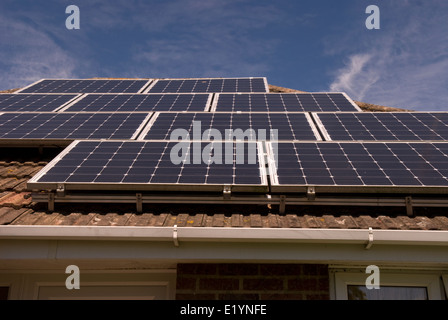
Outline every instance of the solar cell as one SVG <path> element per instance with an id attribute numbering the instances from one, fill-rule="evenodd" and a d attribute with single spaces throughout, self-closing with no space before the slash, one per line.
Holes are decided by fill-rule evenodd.
<path id="1" fill-rule="evenodd" d="M 151 125 L 142 134 L 141 138 L 147 140 L 178 140 L 179 136 L 177 135 L 172 136 L 176 130 L 186 133 L 190 140 L 201 140 L 205 141 L 212 140 L 237 140 L 241 139 L 248 140 L 270 140 L 272 139 L 281 141 L 286 140 L 290 141 L 309 140 L 315 141 L 321 139 L 317 131 L 313 125 L 309 115 L 305 113 L 296 113 L 292 114 L 278 113 L 261 114 L 247 113 L 156 113 L 151 121 Z"/>
<path id="2" fill-rule="evenodd" d="M 270 146 L 270 166 L 272 191 L 291 191 L 300 186 L 304 187 L 309 186 L 331 187 L 331 191 L 344 190 L 344 187 L 353 187 L 349 192 L 362 192 L 371 189 L 378 191 L 390 190 L 392 186 L 397 193 L 402 188 L 419 188 L 420 192 L 424 192 L 426 187 L 446 188 L 448 184 L 448 171 L 446 165 L 448 158 L 448 143 L 430 143 L 380 142 L 367 142 L 363 143 L 353 142 L 315 142 L 317 143 L 303 142 L 299 143 L 278 143 L 276 149 Z"/>
<path id="3" fill-rule="evenodd" d="M 149 114 L 139 113 L 128 114 L 116 113 L 107 114 L 105 113 L 81 113 L 77 114 L 73 113 L 4 113 L 0 115 L 0 139 L 7 140 L 43 139 L 62 140 L 89 139 L 131 139 L 135 138 L 149 118 Z"/>
<path id="4" fill-rule="evenodd" d="M 61 94 L 0 94 L 0 111 L 9 112 L 49 112 L 54 111 L 62 106 L 66 104 L 73 99 L 79 95 Z"/>
<path id="5" fill-rule="evenodd" d="M 127 80 L 89 79 L 70 80 L 64 79 L 43 79 L 27 87 L 20 91 L 22 93 L 138 93 L 148 84 L 149 80 Z"/>
<path id="6" fill-rule="evenodd" d="M 359 107 L 354 104 L 345 94 L 341 93 L 270 93 L 262 94 L 258 93 L 246 94 L 241 94 L 219 94 L 212 108 L 213 111 L 220 112 L 312 112 L 335 111 L 360 111 Z"/>
<path id="7" fill-rule="evenodd" d="M 326 139 L 336 141 L 349 140 L 399 141 L 427 141 L 438 140 L 442 141 L 448 139 L 448 113 L 438 112 L 431 113 L 423 112 L 401 112 L 397 113 L 317 113 L 313 115 L 319 124 Z"/>
<path id="8" fill-rule="evenodd" d="M 69 107 L 66 111 L 75 112 L 141 112 L 164 111 L 169 112 L 174 111 L 178 112 L 183 111 L 203 111 L 207 109 L 211 100 L 211 94 L 88 94 Z"/>
<path id="9" fill-rule="evenodd" d="M 146 91 L 152 93 L 209 93 L 232 92 L 269 92 L 269 87 L 268 89 L 266 78 L 216 78 L 212 79 L 159 79 Z"/>
<path id="10" fill-rule="evenodd" d="M 214 144 L 200 143 L 196 146 L 192 143 L 180 145 L 186 149 L 179 149 L 179 144 L 174 142 L 134 141 L 75 141 L 56 159 L 50 163 L 28 183 L 30 187 L 51 188 L 56 184 L 64 183 L 67 189 L 79 187 L 83 190 L 107 190 L 109 187 L 114 190 L 130 189 L 135 190 L 183 190 L 222 191 L 222 186 L 227 185 L 235 186 L 235 190 L 266 191 L 266 177 L 263 170 L 263 159 L 258 152 L 259 146 L 255 143 L 240 143 Z M 244 146 L 242 153 L 238 146 Z M 195 154 L 197 146 L 200 153 Z"/>

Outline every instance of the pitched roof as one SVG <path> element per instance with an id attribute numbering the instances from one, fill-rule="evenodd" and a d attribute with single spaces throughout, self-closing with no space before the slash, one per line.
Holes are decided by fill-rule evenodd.
<path id="1" fill-rule="evenodd" d="M 151 205 L 144 205 L 142 213 L 137 213 L 134 205 L 57 204 L 55 212 L 49 212 L 44 204 L 32 202 L 31 193 L 26 186 L 26 182 L 46 165 L 61 150 L 55 149 L 36 150 L 13 149 L 5 150 L 0 157 L 0 225 L 68 225 L 91 226 L 146 226 L 171 227 L 175 225 L 182 227 L 197 227 L 298 228 L 363 229 L 371 227 L 375 229 L 406 230 L 448 230 L 448 220 L 446 209 L 432 208 L 414 208 L 414 216 L 408 217 L 403 207 L 396 207 L 338 206 L 319 207 L 311 206 L 289 207 L 285 214 L 279 214 L 277 209 L 271 209 L 267 206 L 203 205 L 191 205 L 185 206 L 169 204 Z M 376 111 L 406 111 L 397 109 L 356 102 L 363 110 Z M 301 92 L 294 90 L 270 85 L 270 92 Z"/>

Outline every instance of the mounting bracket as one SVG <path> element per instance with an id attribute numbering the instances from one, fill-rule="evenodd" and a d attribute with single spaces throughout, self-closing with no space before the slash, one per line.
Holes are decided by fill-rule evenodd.
<path id="1" fill-rule="evenodd" d="M 52 212 L 55 210 L 55 194 L 51 192 L 52 193 L 48 193 L 48 209 L 51 213 Z"/>
<path id="2" fill-rule="evenodd" d="M 223 190 L 223 198 L 226 200 L 230 200 L 231 198 L 231 186 L 229 185 L 224 185 Z"/>
<path id="3" fill-rule="evenodd" d="M 286 205 L 286 196 L 284 195 L 280 195 L 279 212 L 280 214 L 284 214 L 285 213 Z"/>
<path id="4" fill-rule="evenodd" d="M 412 198 L 413 197 L 409 196 L 405 198 L 406 212 L 409 217 L 412 217 L 413 215 L 413 207 Z"/>
<path id="5" fill-rule="evenodd" d="M 143 202 L 142 195 L 141 193 L 137 193 L 136 196 L 136 207 L 137 213 L 142 213 L 143 211 Z"/>
<path id="6" fill-rule="evenodd" d="M 58 197 L 64 197 L 65 195 L 65 185 L 63 184 L 58 184 L 57 186 L 56 193 Z"/>
<path id="7" fill-rule="evenodd" d="M 315 192 L 315 188 L 314 186 L 311 186 L 307 187 L 307 198 L 310 202 L 311 201 L 315 200 L 316 196 Z"/>

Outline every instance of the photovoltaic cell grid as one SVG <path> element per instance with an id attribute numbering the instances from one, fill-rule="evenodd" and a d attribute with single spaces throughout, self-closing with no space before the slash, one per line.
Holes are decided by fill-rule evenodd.
<path id="1" fill-rule="evenodd" d="M 0 115 L 0 139 L 53 139 L 57 140 L 94 139 L 131 139 L 145 120 L 148 115 L 143 113 L 125 114 L 83 113 L 76 114 L 70 113 L 5 113 Z"/>
<path id="2" fill-rule="evenodd" d="M 215 78 L 217 79 L 166 79 L 158 80 L 155 84 L 148 92 L 153 93 L 209 93 L 232 92 L 269 92 L 269 89 L 267 88 L 265 78 L 231 78 L 221 79 Z"/>
<path id="3" fill-rule="evenodd" d="M 409 141 L 414 140 L 419 141 L 444 140 L 448 140 L 448 113 L 421 113 L 402 112 L 398 113 L 327 113 L 315 114 L 318 118 L 327 134 L 329 139 L 334 140 L 354 140 L 399 141 Z"/>
<path id="4" fill-rule="evenodd" d="M 68 108 L 67 111 L 74 112 L 140 112 L 163 111 L 204 111 L 207 107 L 208 102 L 210 98 L 210 94 L 89 94 L 78 101 Z"/>
<path id="5" fill-rule="evenodd" d="M 104 79 L 100 80 L 64 80 L 56 79 L 54 80 L 42 80 L 19 92 L 24 93 L 138 93 L 148 82 L 148 80 L 108 80 Z"/>
<path id="6" fill-rule="evenodd" d="M 261 114 L 247 113 L 161 113 L 155 115 L 156 119 L 143 139 L 148 140 L 178 140 L 179 136 L 170 137 L 176 129 L 181 129 L 188 133 L 189 140 L 212 140 L 221 139 L 231 141 L 235 138 L 243 138 L 246 140 L 260 140 L 267 141 L 272 139 L 293 141 L 298 140 L 310 140 L 315 141 L 319 139 L 318 133 L 314 132 L 307 114 L 301 113 L 290 114 L 280 113 Z"/>
<path id="7" fill-rule="evenodd" d="M 362 187 L 401 187 L 405 186 L 418 187 L 425 187 L 429 186 L 442 187 L 448 187 L 448 143 L 421 143 L 387 142 L 345 143 L 327 142 L 305 143 L 278 143 L 277 151 L 273 151 L 276 156 L 275 168 L 271 168 L 272 172 L 276 172 L 275 178 L 276 182 L 272 184 L 275 191 L 275 186 L 358 186 L 361 193 Z"/>
<path id="8" fill-rule="evenodd" d="M 341 93 L 277 93 L 255 94 L 219 94 L 216 105 L 214 108 L 216 112 L 313 112 L 336 111 L 360 111 Z"/>
<path id="9" fill-rule="evenodd" d="M 68 183 L 87 184 L 110 183 L 115 184 L 118 190 L 122 184 L 133 184 L 137 190 L 139 185 L 143 184 L 154 185 L 166 184 L 175 185 L 263 185 L 263 174 L 260 170 L 257 147 L 256 143 L 242 143 L 244 152 L 243 159 L 237 159 L 237 144 L 230 143 L 230 160 L 227 162 L 217 156 L 218 148 L 208 148 L 206 143 L 200 144 L 199 161 L 195 161 L 194 147 L 192 143 L 184 144 L 185 153 L 174 154 L 179 163 L 172 161 L 171 154 L 177 143 L 171 142 L 147 142 L 125 141 L 118 142 L 106 141 L 76 141 L 71 149 L 55 163 L 50 163 L 47 171 L 44 167 L 44 174 L 33 179 L 30 183 Z M 224 154 L 225 146 L 221 146 L 220 153 Z M 214 160 L 214 156 L 222 162 Z"/>
<path id="10" fill-rule="evenodd" d="M 49 112 L 53 111 L 57 109 L 68 102 L 76 97 L 78 95 L 63 94 L 65 95 L 47 94 L 0 94 L 0 112 Z"/>

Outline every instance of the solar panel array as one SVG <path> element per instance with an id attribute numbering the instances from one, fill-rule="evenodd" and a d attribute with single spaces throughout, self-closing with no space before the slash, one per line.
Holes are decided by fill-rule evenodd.
<path id="1" fill-rule="evenodd" d="M 327 113 L 315 114 L 325 131 L 328 140 L 353 140 L 396 141 L 415 141 L 448 140 L 448 113 L 419 113 L 401 112 L 399 113 Z"/>
<path id="2" fill-rule="evenodd" d="M 71 101 L 73 99 L 77 97 L 77 95 L 63 94 L 0 94 L 0 112 L 47 112 L 56 111 L 57 109 Z"/>
<path id="3" fill-rule="evenodd" d="M 272 189 L 279 189 L 283 186 L 337 186 L 341 187 L 352 186 L 359 188 L 400 187 L 448 187 L 448 143 L 430 143 L 378 142 L 373 143 L 327 142 L 319 142 L 315 143 L 279 143 L 277 149 L 271 151 L 277 159 L 275 166 Z"/>
<path id="4" fill-rule="evenodd" d="M 264 140 L 268 141 L 272 139 L 280 141 L 319 140 L 320 136 L 313 128 L 312 121 L 308 114 L 302 113 L 291 113 L 293 114 L 281 113 L 259 114 L 253 113 L 162 113 L 154 115 L 153 123 L 144 137 L 145 140 L 178 140 L 178 136 L 172 134 L 178 130 L 182 130 L 190 140 L 232 140 L 236 139 L 249 140 Z"/>
<path id="5" fill-rule="evenodd" d="M 31 139 L 45 139 L 64 140 L 87 139 L 132 139 L 138 134 L 138 130 L 150 116 L 142 113 L 131 113 L 127 114 L 115 113 L 5 113 L 0 115 L 0 139 L 18 139 L 22 140 Z"/>
<path id="6" fill-rule="evenodd" d="M 148 80 L 108 80 L 104 79 L 92 80 L 63 80 L 59 79 L 49 80 L 44 79 L 21 90 L 20 93 L 136 93 L 142 90 L 148 84 Z"/>
<path id="7" fill-rule="evenodd" d="M 28 184 L 35 189 L 55 189 L 61 184 L 74 190 L 219 191 L 228 184 L 242 192 L 298 193 L 311 186 L 328 193 L 361 193 L 382 192 L 401 193 L 442 192 L 448 185 L 448 113 L 440 112 L 364 113 L 345 93 L 270 93 L 266 78 L 232 78 L 220 79 L 201 79 L 93 80 L 41 80 L 14 94 L 0 94 L 0 142 L 9 143 L 16 140 L 63 141 L 75 141 Z"/>
<path id="8" fill-rule="evenodd" d="M 211 98 L 210 94 L 90 94 L 77 101 L 68 108 L 67 111 L 74 112 L 141 112 L 164 111 L 205 111 Z"/>
<path id="9" fill-rule="evenodd" d="M 177 187 L 181 185 L 184 190 L 191 190 L 192 186 L 196 187 L 195 191 L 202 190 L 212 191 L 214 185 L 254 186 L 252 185 L 266 186 L 266 180 L 260 165 L 257 145 L 253 142 L 244 144 L 245 157 L 239 160 L 235 153 L 236 143 L 231 142 L 219 147 L 232 149 L 232 156 L 224 162 L 218 157 L 213 161 L 202 162 L 203 150 L 207 146 L 203 142 L 199 147 L 199 161 L 195 161 L 195 147 L 192 143 L 184 144 L 185 152 L 180 156 L 174 151 L 176 147 L 176 142 L 132 141 L 113 142 L 109 141 L 77 141 L 70 146 L 69 152 L 65 152 L 55 163 L 38 177 L 40 183 L 72 183 L 82 185 L 84 190 L 97 189 L 99 184 L 104 188 L 104 184 L 114 184 L 114 189 L 119 190 L 125 188 L 130 184 L 134 190 L 146 190 L 168 185 L 169 189 L 173 190 L 173 186 Z M 213 154 L 217 152 L 217 147 L 211 147 L 206 154 L 208 160 L 213 160 Z M 266 192 L 266 187 L 262 188 Z"/>
<path id="10" fill-rule="evenodd" d="M 255 93 L 251 94 L 237 94 L 219 94 L 213 109 L 218 112 L 305 112 L 328 111 L 359 111 L 361 110 L 342 93 L 295 93 L 259 94 Z"/>
<path id="11" fill-rule="evenodd" d="M 269 90 L 265 78 L 230 78 L 228 79 L 165 79 L 157 80 L 148 90 L 148 92 L 153 93 L 202 93 L 237 92 L 269 92 Z"/>

